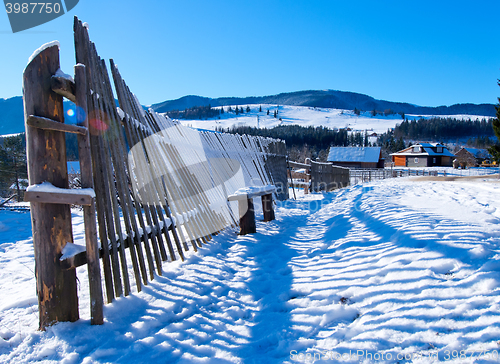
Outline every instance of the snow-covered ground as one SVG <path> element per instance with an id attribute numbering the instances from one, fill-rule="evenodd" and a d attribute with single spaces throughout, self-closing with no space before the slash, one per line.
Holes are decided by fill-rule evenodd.
<path id="1" fill-rule="evenodd" d="M 452 182 L 422 180 L 418 177 L 376 181 L 324 194 L 301 195 L 278 205 L 275 222 L 258 221 L 256 234 L 238 237 L 234 230 L 226 230 L 197 253 L 188 254 L 187 261 L 165 264 L 163 277 L 158 277 L 141 292 L 120 298 L 105 307 L 105 325 L 90 327 L 88 286 L 85 267 L 78 268 L 81 319 L 75 323 L 60 323 L 43 332 L 37 331 L 38 313 L 35 292 L 34 264 L 29 213 L 0 210 L 0 363 L 44 362 L 49 363 L 310 363 L 314 362 L 413 363 L 455 362 L 496 363 L 500 355 L 500 183 L 496 178 L 467 178 Z M 75 210 L 75 240 L 82 240 L 81 212 Z"/>
<path id="2" fill-rule="evenodd" d="M 472 167 L 464 169 L 458 169 L 451 167 L 412 167 L 410 168 L 394 167 L 394 170 L 403 170 L 407 171 L 409 170 L 413 172 L 417 171 L 421 174 L 425 171 L 426 174 L 428 171 L 437 172 L 439 176 L 465 176 L 463 177 L 472 176 L 476 176 L 491 175 L 496 174 L 498 178 L 499 171 L 500 171 L 498 167 Z"/>
<path id="3" fill-rule="evenodd" d="M 381 134 L 388 130 L 395 127 L 397 123 L 401 123 L 402 119 L 399 114 L 395 114 L 386 116 L 379 114 L 373 118 L 370 112 L 363 112 L 358 116 L 351 110 L 344 110 L 328 108 L 319 108 L 299 106 L 275 105 L 261 104 L 263 105 L 241 105 L 237 106 L 244 109 L 244 113 L 236 116 L 234 112 L 230 113 L 226 112 L 220 116 L 220 119 L 216 118 L 205 120 L 180 120 L 183 125 L 209 130 L 215 130 L 215 128 L 228 128 L 241 125 L 264 128 L 271 128 L 281 125 L 322 126 L 330 128 L 349 128 L 356 131 Z M 480 119 L 484 118 L 489 119 L 489 117 L 465 115 L 451 115 L 450 117 L 461 119 Z M 404 116 L 410 120 L 418 119 L 422 117 L 428 118 L 433 116 L 408 115 Z M 273 114 L 274 110 L 278 110 L 278 117 L 274 118 Z M 250 106 L 250 113 L 246 113 L 247 106 Z M 263 109 L 259 113 L 259 107 Z M 441 115 L 442 118 L 449 117 Z M 266 114 L 269 109 L 269 115 Z M 223 110 L 227 110 L 226 106 Z"/>

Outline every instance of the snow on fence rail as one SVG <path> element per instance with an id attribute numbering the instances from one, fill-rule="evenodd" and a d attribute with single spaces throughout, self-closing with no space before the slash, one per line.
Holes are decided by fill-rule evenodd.
<path id="1" fill-rule="evenodd" d="M 88 35 L 88 29 L 75 17 L 74 29 L 76 59 L 75 80 L 60 75 L 58 45 L 47 46 L 36 53 L 26 68 L 24 76 L 24 99 L 30 185 L 30 200 L 33 223 L 40 329 L 59 321 L 75 321 L 79 317 L 75 267 L 87 264 L 91 294 L 91 324 L 103 323 L 103 295 L 101 285 L 100 258 L 102 263 L 105 290 L 108 303 L 118 296 L 130 294 L 129 260 L 138 292 L 156 275 L 161 275 L 163 262 L 184 259 L 184 252 L 190 249 L 196 250 L 224 228 L 238 224 L 240 212 L 236 202 L 228 201 L 228 196 L 240 189 L 251 186 L 274 186 L 275 198 L 283 200 L 288 198 L 285 149 L 285 143 L 276 139 L 194 131 L 151 110 L 145 111 L 126 85 L 112 59 L 111 70 L 119 104 L 117 109 L 105 62 L 99 56 Z M 66 132 L 76 133 L 79 139 L 80 166 L 85 194 L 68 188 L 68 183 L 64 136 Z M 74 249 L 71 255 L 65 247 L 72 243 L 70 203 L 84 204 L 86 249 Z M 77 126 L 64 124 L 62 95 L 76 102 Z M 44 181 L 54 186 L 49 192 L 41 187 Z"/>

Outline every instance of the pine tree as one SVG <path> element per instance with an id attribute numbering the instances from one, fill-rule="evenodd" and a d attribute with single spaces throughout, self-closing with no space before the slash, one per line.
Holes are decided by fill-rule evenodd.
<path id="1" fill-rule="evenodd" d="M 236 105 L 235 112 L 237 116 L 239 113 L 239 109 Z"/>
<path id="2" fill-rule="evenodd" d="M 27 179 L 27 165 L 26 154 L 25 133 L 22 134 L 5 138 L 1 147 L 0 145 L 0 191 L 2 195 L 7 196 L 10 185 L 19 185 L 21 179 Z M 20 197 L 18 194 L 18 202 Z"/>
<path id="3" fill-rule="evenodd" d="M 498 98 L 499 104 L 495 107 L 496 109 L 496 118 L 492 120 L 492 124 L 493 130 L 498 140 L 497 143 L 489 148 L 488 151 L 492 156 L 495 161 L 499 162 L 500 160 L 500 97 Z M 500 80 L 497 80 L 498 85 L 500 86 Z"/>
<path id="4" fill-rule="evenodd" d="M 246 111 L 248 114 L 251 110 L 249 106 L 248 107 L 247 105 Z"/>
<path id="5" fill-rule="evenodd" d="M 267 111 L 267 115 L 270 115 L 270 112 L 268 108 Z"/>
<path id="6" fill-rule="evenodd" d="M 397 148 L 394 138 L 390 138 L 392 139 L 389 142 L 389 146 L 388 148 L 391 153 L 393 153 L 397 152 Z"/>
<path id="7" fill-rule="evenodd" d="M 396 145 L 396 151 L 401 151 L 401 150 L 405 149 L 405 145 L 404 141 L 402 137 L 400 137 Z"/>
<path id="8" fill-rule="evenodd" d="M 262 112 L 262 108 L 260 104 L 259 108 L 259 112 Z"/>

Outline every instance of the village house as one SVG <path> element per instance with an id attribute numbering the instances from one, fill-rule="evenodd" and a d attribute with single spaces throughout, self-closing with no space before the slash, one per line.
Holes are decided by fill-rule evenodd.
<path id="1" fill-rule="evenodd" d="M 463 147 L 455 154 L 456 158 L 461 166 L 472 167 L 479 166 L 484 160 L 492 158 L 491 156 L 485 149 L 467 148 Z"/>
<path id="2" fill-rule="evenodd" d="M 382 156 L 380 147 L 331 147 L 328 156 L 327 161 L 332 163 L 333 165 L 351 168 L 384 168 L 384 160 Z"/>
<path id="3" fill-rule="evenodd" d="M 455 155 L 448 150 L 442 143 L 417 143 L 407 148 L 392 154 L 391 155 L 394 166 L 405 167 L 420 167 L 443 166 L 452 166 Z"/>

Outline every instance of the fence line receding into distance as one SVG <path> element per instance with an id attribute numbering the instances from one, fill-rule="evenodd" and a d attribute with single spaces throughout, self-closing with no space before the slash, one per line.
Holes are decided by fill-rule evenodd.
<path id="1" fill-rule="evenodd" d="M 26 116 L 28 143 L 37 147 L 29 149 L 32 199 L 32 210 L 41 212 L 36 216 L 42 220 L 53 219 L 47 212 L 47 197 L 56 210 L 64 213 L 58 229 L 62 232 L 56 243 L 51 241 L 50 230 L 44 229 L 45 236 L 34 235 L 41 329 L 57 321 L 72 321 L 78 318 L 75 267 L 88 263 L 97 268 L 88 272 L 91 285 L 91 314 L 101 317 L 91 323 L 102 323 L 102 293 L 92 287 L 100 287 L 102 268 L 107 302 L 112 302 L 116 297 L 131 294 L 131 275 L 139 292 L 156 275 L 161 275 L 163 262 L 184 259 L 186 250 L 197 250 L 223 229 L 237 225 L 240 217 L 237 202 L 229 202 L 227 197 L 243 187 L 276 185 L 275 199 L 288 199 L 285 142 L 275 139 L 192 130 L 152 110 L 145 110 L 123 80 L 112 59 L 110 68 L 119 105 L 117 109 L 106 62 L 99 57 L 94 43 L 90 41 L 87 28 L 75 17 L 74 28 L 76 61 L 79 74 L 75 81 L 54 76 L 59 66 L 59 53 L 56 47 L 40 49 L 40 56 L 51 65 L 42 75 L 38 70 L 44 63 L 28 64 L 27 69 L 35 68 L 34 72 L 25 75 L 25 88 L 32 91 L 33 96 L 24 100 L 29 109 Z M 64 132 L 72 132 L 82 134 L 81 148 L 87 148 L 88 162 L 80 161 L 82 170 L 90 171 L 90 180 L 85 183 L 94 189 L 84 195 L 82 191 L 68 190 L 67 172 L 61 163 L 65 163 Z M 68 205 L 78 198 L 95 205 L 95 215 L 86 220 L 86 232 L 90 239 L 86 252 L 75 253 L 60 259 L 67 244 L 73 242 Z M 41 288 L 48 283 L 56 286 L 57 280 L 45 281 L 45 270 L 51 271 L 50 262 L 56 261 L 54 274 L 70 285 L 74 299 L 56 314 L 48 313 L 43 302 L 48 293 Z M 46 100 L 56 99 L 62 111 L 62 96 L 76 102 L 78 127 L 64 124 L 63 111 L 51 114 L 40 109 L 38 114 L 36 97 Z M 60 154 L 57 163 L 50 160 L 52 141 L 48 142 L 47 136 L 57 141 Z M 45 180 L 60 188 L 51 194 L 40 187 Z M 56 307 L 66 293 L 63 288 L 51 304 Z M 35 125 L 29 115 L 38 115 L 49 120 L 36 119 Z M 97 260 L 88 255 L 94 245 Z M 92 233 L 90 220 L 98 222 Z M 55 178 L 50 174 L 56 171 L 62 176 Z M 50 251 L 50 256 L 41 258 L 45 251 Z M 60 315 L 61 310 L 67 310 L 70 314 Z M 41 131 L 48 126 L 51 132 Z M 40 195 L 46 199 L 41 204 Z"/>

